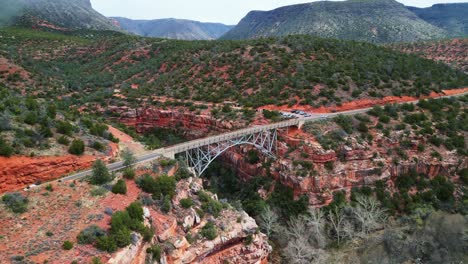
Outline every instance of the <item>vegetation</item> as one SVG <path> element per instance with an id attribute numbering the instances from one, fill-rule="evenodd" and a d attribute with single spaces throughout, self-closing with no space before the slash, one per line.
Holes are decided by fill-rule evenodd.
<path id="1" fill-rule="evenodd" d="M 160 176 L 155 179 L 150 175 L 146 174 L 136 180 L 138 186 L 143 190 L 148 193 L 152 193 L 154 197 L 168 196 L 171 197 L 175 194 L 176 182 L 175 178 L 165 175 Z"/>
<path id="2" fill-rule="evenodd" d="M 9 209 L 13 212 L 18 214 L 23 213 L 27 211 L 28 199 L 25 197 L 20 193 L 9 193 L 4 195 L 3 194 L 2 201 L 8 209 Z"/>
<path id="3" fill-rule="evenodd" d="M 63 249 L 66 250 L 71 250 L 73 247 L 74 246 L 73 242 L 67 240 L 66 242 L 65 240 L 62 246 Z"/>
<path id="4" fill-rule="evenodd" d="M 127 187 L 125 181 L 120 179 L 121 180 L 118 180 L 116 184 L 112 186 L 112 192 L 115 194 L 126 194 L 127 192 Z"/>
<path id="5" fill-rule="evenodd" d="M 183 208 L 187 209 L 191 207 L 192 207 L 193 203 L 194 204 L 192 199 L 190 198 L 185 198 L 180 200 L 180 204 Z"/>
<path id="6" fill-rule="evenodd" d="M 419 17 L 406 7 L 395 1 L 385 1 L 369 0 L 367 1 L 355 1 L 323 2 L 308 4 L 301 4 L 282 7 L 271 11 L 251 12 L 233 29 L 222 37 L 226 39 L 241 39 L 306 34 L 328 38 L 347 39 L 377 43 L 400 42 L 412 42 L 440 38 L 447 38 L 449 34 L 430 19 L 436 17 L 447 17 L 447 20 L 453 20 L 454 24 L 463 24 L 463 15 L 455 16 L 453 11 L 448 14 L 442 11 L 445 14 L 423 16 Z M 367 23 L 372 23 L 374 31 L 369 31 L 366 27 Z M 438 6 L 434 11 L 441 10 Z M 451 9 L 460 9 L 455 6 Z"/>
<path id="7" fill-rule="evenodd" d="M 218 236 L 216 227 L 212 222 L 208 222 L 208 223 L 204 225 L 200 232 L 202 236 L 209 240 L 213 240 Z"/>
<path id="8" fill-rule="evenodd" d="M 102 160 L 96 160 L 93 165 L 91 180 L 91 183 L 96 185 L 100 185 L 108 182 L 111 180 L 111 176 L 105 164 Z"/>
<path id="9" fill-rule="evenodd" d="M 80 244 L 95 244 L 96 247 L 101 250 L 111 252 L 128 245 L 131 243 L 131 231 L 135 231 L 141 233 L 145 237 L 152 231 L 143 225 L 143 212 L 142 205 L 138 202 L 134 202 L 127 207 L 125 211 L 118 211 L 112 214 L 111 221 L 111 228 L 109 232 L 106 232 L 96 226 L 91 226 L 80 232 L 77 239 Z"/>
<path id="10" fill-rule="evenodd" d="M 75 155 L 81 155 L 84 153 L 85 149 L 85 145 L 83 141 L 79 139 L 74 139 L 76 140 L 73 140 L 69 148 L 69 153 Z"/>

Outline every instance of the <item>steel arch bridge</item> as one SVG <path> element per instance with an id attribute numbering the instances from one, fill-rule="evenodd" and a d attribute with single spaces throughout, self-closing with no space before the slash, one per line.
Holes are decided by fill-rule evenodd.
<path id="1" fill-rule="evenodd" d="M 272 130 L 265 130 L 240 136 L 236 138 L 228 139 L 207 145 L 191 149 L 185 150 L 185 157 L 188 167 L 193 169 L 197 176 L 200 176 L 216 158 L 229 149 L 236 146 L 248 144 L 253 146 L 266 155 L 272 158 L 275 158 L 277 139 L 277 128 Z"/>

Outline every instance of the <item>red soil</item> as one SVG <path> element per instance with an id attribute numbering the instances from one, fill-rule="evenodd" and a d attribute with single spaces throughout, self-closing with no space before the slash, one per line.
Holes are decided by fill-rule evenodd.
<path id="1" fill-rule="evenodd" d="M 318 108 L 315 108 L 311 106 L 297 104 L 291 107 L 287 105 L 279 106 L 273 105 L 269 105 L 258 108 L 261 109 L 273 110 L 282 111 L 289 111 L 293 109 L 296 109 L 309 112 L 320 113 L 340 112 L 353 110 L 367 108 L 377 105 L 382 105 L 399 103 L 410 102 L 415 101 L 419 99 L 436 98 L 443 96 L 460 94 L 468 92 L 468 88 L 459 88 L 461 89 L 445 90 L 441 93 L 437 93 L 433 92 L 428 96 L 423 96 L 419 98 L 415 97 L 407 96 L 397 97 L 399 96 L 388 96 L 381 99 L 362 99 L 344 103 L 340 106 L 335 106 L 327 107 L 323 106 Z"/>

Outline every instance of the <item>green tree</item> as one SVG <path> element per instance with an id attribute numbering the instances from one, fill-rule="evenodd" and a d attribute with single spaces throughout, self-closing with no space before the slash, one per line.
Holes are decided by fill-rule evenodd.
<path id="1" fill-rule="evenodd" d="M 111 180 L 111 176 L 106 166 L 102 160 L 96 160 L 93 165 L 91 180 L 91 183 L 96 185 L 100 185 L 108 182 Z"/>
<path id="2" fill-rule="evenodd" d="M 126 194 L 127 192 L 127 187 L 125 181 L 120 179 L 112 188 L 112 192 L 115 194 Z"/>
<path id="3" fill-rule="evenodd" d="M 128 149 L 123 150 L 121 154 L 121 155 L 123 162 L 123 166 L 128 167 L 132 166 L 137 161 L 136 158 L 132 152 L 127 148 Z"/>
<path id="4" fill-rule="evenodd" d="M 69 153 L 75 155 L 81 155 L 84 153 L 85 149 L 85 145 L 83 141 L 79 139 L 74 139 L 76 140 L 73 140 L 69 148 Z"/>

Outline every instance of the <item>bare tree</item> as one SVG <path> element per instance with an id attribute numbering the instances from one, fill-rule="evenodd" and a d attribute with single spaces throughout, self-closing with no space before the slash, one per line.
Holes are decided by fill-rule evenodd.
<path id="1" fill-rule="evenodd" d="M 375 198 L 367 196 L 358 196 L 356 200 L 357 206 L 353 209 L 353 213 L 354 217 L 358 224 L 362 233 L 366 235 L 380 227 L 382 221 L 386 219 L 386 213 L 385 215 L 386 210 L 381 208 L 379 202 Z"/>
<path id="2" fill-rule="evenodd" d="M 300 264 L 323 263 L 327 258 L 327 254 L 323 249 L 319 249 L 312 247 L 309 242 L 303 238 L 298 239 L 294 239 L 288 242 L 288 244 L 284 250 L 284 255 L 288 261 L 288 263 Z"/>
<path id="3" fill-rule="evenodd" d="M 296 263 L 300 264 L 305 263 L 323 263 L 327 258 L 326 252 L 322 249 L 326 244 L 324 232 L 324 216 L 320 209 L 309 209 L 309 215 L 303 215 L 293 218 L 289 221 L 287 230 L 285 232 L 284 238 L 286 239 L 287 243 L 284 249 L 284 255 L 290 263 Z"/>
<path id="4" fill-rule="evenodd" d="M 318 208 L 316 208 L 310 207 L 308 211 L 310 216 L 308 225 L 310 226 L 310 230 L 314 233 L 312 235 L 315 241 L 317 247 L 321 248 L 325 247 L 326 243 L 325 232 L 324 228 L 325 226 L 325 220 L 323 211 Z"/>
<path id="5" fill-rule="evenodd" d="M 329 212 L 328 217 L 331 227 L 331 231 L 333 236 L 336 237 L 338 245 L 340 245 L 343 239 L 350 238 L 353 236 L 354 231 L 352 226 L 348 219 L 346 217 L 342 208 L 335 207 Z"/>
<path id="6" fill-rule="evenodd" d="M 275 233 L 278 228 L 278 221 L 279 217 L 275 211 L 271 210 L 270 206 L 267 206 L 260 216 L 259 223 L 262 230 L 268 237 L 272 237 L 271 236 L 274 231 Z"/>

